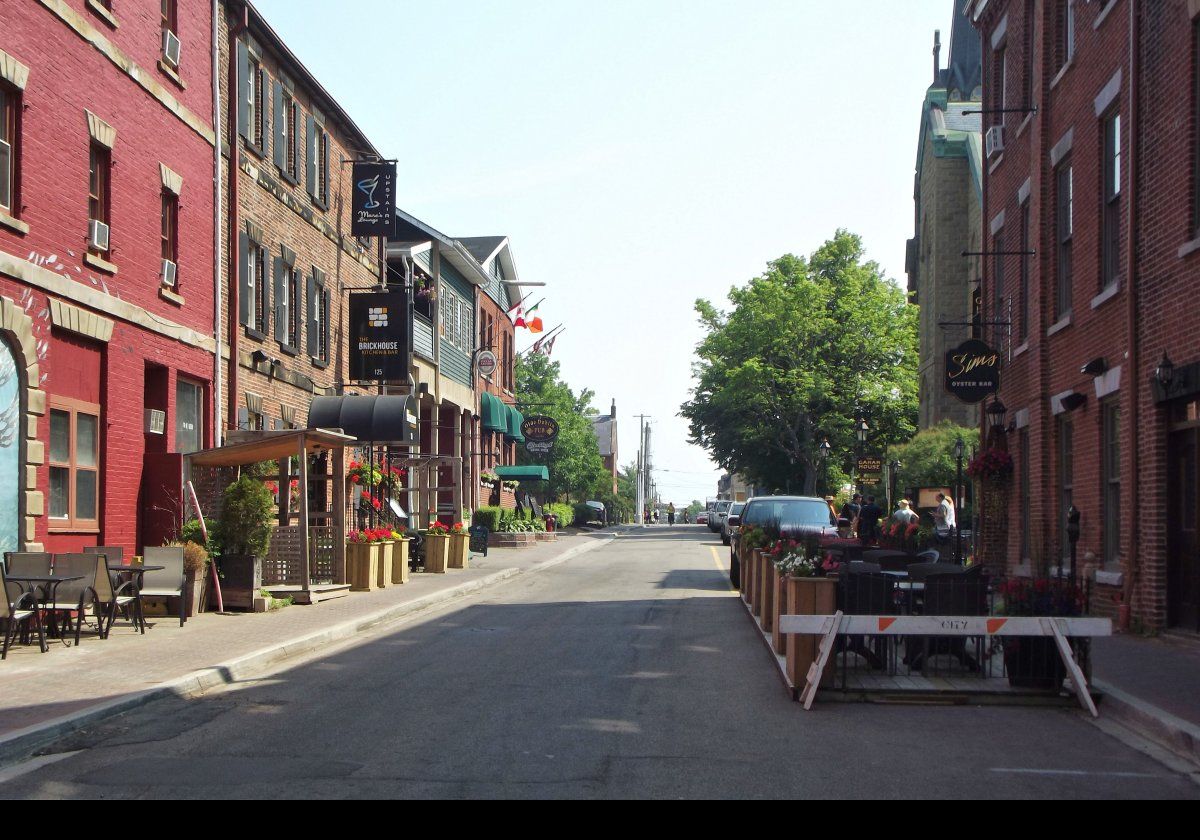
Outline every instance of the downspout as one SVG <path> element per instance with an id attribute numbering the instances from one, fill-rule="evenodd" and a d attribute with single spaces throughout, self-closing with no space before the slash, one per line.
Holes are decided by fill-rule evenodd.
<path id="1" fill-rule="evenodd" d="M 1141 384 L 1138 347 L 1137 266 L 1137 230 L 1140 107 L 1139 92 L 1141 63 L 1140 58 L 1140 2 L 1131 0 L 1129 7 L 1129 61 L 1130 65 L 1129 200 L 1127 236 L 1127 277 L 1126 282 L 1128 346 L 1127 365 L 1130 373 L 1126 378 L 1129 397 L 1130 422 L 1123 425 L 1131 432 L 1139 428 L 1139 391 Z M 1126 608 L 1119 613 L 1121 629 L 1127 630 L 1140 564 L 1138 555 L 1139 533 L 1139 511 L 1131 509 L 1128 541 L 1127 570 L 1124 581 L 1122 603 Z M 1136 435 L 1130 434 L 1130 480 L 1140 475 L 1140 461 Z"/>
<path id="2" fill-rule="evenodd" d="M 238 429 L 237 401 L 239 352 L 239 284 L 237 274 L 240 264 L 238 196 L 238 164 L 240 152 L 235 126 L 238 118 L 238 72 L 236 56 L 237 39 L 248 27 L 248 6 L 242 4 L 241 19 L 229 32 L 229 125 L 230 129 L 229 230 L 229 257 L 228 268 L 229 284 L 228 307 L 229 341 L 229 394 L 227 423 L 229 429 Z"/>
<path id="3" fill-rule="evenodd" d="M 222 304 L 221 275 L 223 196 L 223 181 L 221 169 L 221 144 L 222 133 L 220 83 L 219 28 L 220 0 L 212 0 L 212 57 L 213 120 L 215 132 L 214 155 L 214 263 L 213 267 L 214 281 L 214 369 L 213 446 L 222 446 L 223 437 L 220 419 L 223 413 L 222 392 L 222 363 L 221 308 Z"/>

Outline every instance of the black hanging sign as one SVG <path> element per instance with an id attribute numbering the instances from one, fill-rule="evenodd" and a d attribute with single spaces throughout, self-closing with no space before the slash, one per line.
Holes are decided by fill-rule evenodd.
<path id="1" fill-rule="evenodd" d="M 975 339 L 970 339 L 945 353 L 945 389 L 963 403 L 976 404 L 1000 390 L 1001 354 L 982 341 Z"/>
<path id="2" fill-rule="evenodd" d="M 863 456 L 856 459 L 856 467 L 859 475 L 878 475 L 882 473 L 882 459 L 877 456 Z"/>
<path id="3" fill-rule="evenodd" d="M 350 361 L 350 379 L 354 381 L 406 381 L 409 375 L 408 340 L 408 327 L 403 289 L 390 292 L 356 293 L 349 296 Z"/>
<path id="4" fill-rule="evenodd" d="M 525 418 L 521 426 L 521 432 L 526 440 L 526 449 L 530 454 L 546 455 L 551 452 L 560 430 L 559 424 L 551 417 L 535 415 Z"/>
<path id="5" fill-rule="evenodd" d="M 378 162 L 354 162 L 353 167 L 353 180 L 351 230 L 352 236 L 388 236 L 394 228 L 396 174 L 396 163 Z"/>

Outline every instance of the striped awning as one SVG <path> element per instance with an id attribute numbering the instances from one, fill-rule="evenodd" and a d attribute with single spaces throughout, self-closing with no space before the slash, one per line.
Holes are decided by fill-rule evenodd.
<path id="1" fill-rule="evenodd" d="M 524 421 L 523 413 L 508 405 L 508 428 L 506 436 L 509 440 L 519 443 L 524 443 L 525 439 L 521 430 L 521 426 Z"/>

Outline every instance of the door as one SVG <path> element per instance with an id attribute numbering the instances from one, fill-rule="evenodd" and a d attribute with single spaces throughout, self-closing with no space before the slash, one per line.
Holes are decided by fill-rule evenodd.
<path id="1" fill-rule="evenodd" d="M 21 425 L 20 377 L 15 358 L 6 339 L 0 335 L 0 557 L 6 552 L 19 550 L 19 489 L 24 486 L 20 461 Z"/>
<path id="2" fill-rule="evenodd" d="M 1197 534 L 1197 524 L 1200 517 L 1200 428 L 1189 428 L 1174 432 L 1170 439 L 1169 521 L 1168 526 L 1168 625 L 1190 630 L 1200 630 L 1200 541 Z"/>

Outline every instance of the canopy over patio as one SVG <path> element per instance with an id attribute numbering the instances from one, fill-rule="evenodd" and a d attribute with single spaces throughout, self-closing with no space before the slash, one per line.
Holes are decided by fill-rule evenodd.
<path id="1" fill-rule="evenodd" d="M 549 481 L 548 467 L 541 465 L 525 465 L 523 466 L 498 466 L 493 470 L 502 480 L 517 481 Z"/>

